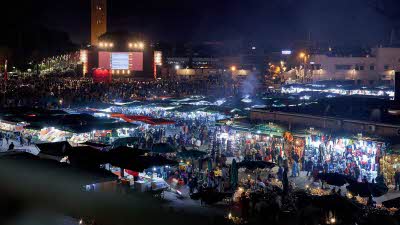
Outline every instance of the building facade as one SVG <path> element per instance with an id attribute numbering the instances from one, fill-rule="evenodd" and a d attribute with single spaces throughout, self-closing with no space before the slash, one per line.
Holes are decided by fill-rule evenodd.
<path id="1" fill-rule="evenodd" d="M 97 46 L 99 42 L 99 37 L 107 32 L 107 0 L 91 0 L 91 45 Z"/>
<path id="2" fill-rule="evenodd" d="M 395 71 L 400 70 L 400 48 L 373 48 L 370 55 L 366 55 L 362 57 L 341 57 L 331 56 L 324 54 L 319 54 L 311 55 L 308 65 L 308 73 L 310 73 L 313 81 L 328 80 L 353 80 L 360 85 L 370 85 L 380 83 L 387 83 L 393 84 Z"/>

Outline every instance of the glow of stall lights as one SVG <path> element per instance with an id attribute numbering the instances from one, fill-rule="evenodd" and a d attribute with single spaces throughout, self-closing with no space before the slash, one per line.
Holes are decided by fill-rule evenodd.
<path id="1" fill-rule="evenodd" d="M 96 117 L 105 117 L 108 115 L 104 113 L 94 113 L 93 115 Z"/>
<path id="2" fill-rule="evenodd" d="M 112 112 L 111 109 L 111 107 L 104 109 L 100 109 L 99 111 L 103 112 L 107 112 L 108 113 Z"/>
<path id="3" fill-rule="evenodd" d="M 250 103 L 253 101 L 247 97 L 241 100 L 241 101 L 245 103 Z"/>
<path id="4" fill-rule="evenodd" d="M 219 106 L 225 103 L 226 101 L 226 99 L 220 99 L 216 101 L 215 104 L 215 105 Z"/>
<path id="5" fill-rule="evenodd" d="M 232 217 L 232 213 L 229 213 L 228 215 L 228 219 L 231 219 Z"/>
<path id="6" fill-rule="evenodd" d="M 302 100 L 308 100 L 312 97 L 310 96 L 306 95 L 299 98 Z"/>
<path id="7" fill-rule="evenodd" d="M 330 221 L 331 225 L 332 224 L 336 223 L 336 219 L 335 218 L 331 218 Z"/>
<path id="8" fill-rule="evenodd" d="M 153 171 L 156 171 L 156 169 L 157 168 L 153 167 Z"/>

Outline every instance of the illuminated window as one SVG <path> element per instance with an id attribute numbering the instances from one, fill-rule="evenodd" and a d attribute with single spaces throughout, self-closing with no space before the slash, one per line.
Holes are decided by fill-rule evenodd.
<path id="1" fill-rule="evenodd" d="M 312 66 L 311 64 L 311 69 L 314 70 L 320 70 L 321 68 L 321 64 L 313 64 Z"/>
<path id="2" fill-rule="evenodd" d="M 355 68 L 355 70 L 360 71 L 364 70 L 364 65 L 356 65 Z"/>
<path id="3" fill-rule="evenodd" d="M 335 69 L 338 70 L 350 70 L 352 66 L 351 65 L 347 65 L 337 64 L 336 66 L 335 64 Z"/>
<path id="4" fill-rule="evenodd" d="M 385 64 L 387 65 L 384 65 L 384 70 L 389 70 L 389 65 Z"/>

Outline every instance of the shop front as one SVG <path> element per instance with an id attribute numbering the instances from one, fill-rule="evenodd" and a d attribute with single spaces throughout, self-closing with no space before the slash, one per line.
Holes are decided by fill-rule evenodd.
<path id="1" fill-rule="evenodd" d="M 379 160 L 385 150 L 385 143 L 371 140 L 361 137 L 334 137 L 326 135 L 308 135 L 305 139 L 305 160 L 312 160 L 315 165 L 320 165 L 328 172 L 335 172 L 350 175 L 361 181 L 362 179 L 366 179 L 370 182 L 378 176 L 379 168 Z"/>
<path id="2" fill-rule="evenodd" d="M 23 127 L 29 124 L 24 123 L 19 123 L 13 122 L 2 120 L 0 120 L 0 129 L 1 131 L 10 132 L 20 132 L 25 128 Z"/>
<path id="3" fill-rule="evenodd" d="M 383 176 L 385 180 L 388 185 L 395 185 L 395 174 L 397 171 L 400 172 L 400 145 L 396 144 L 397 145 L 390 145 L 387 150 L 383 156 L 380 160 L 381 169 Z"/>

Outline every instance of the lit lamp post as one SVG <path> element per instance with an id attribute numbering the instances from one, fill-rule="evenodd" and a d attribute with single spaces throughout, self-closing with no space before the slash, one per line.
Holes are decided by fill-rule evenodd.
<path id="1" fill-rule="evenodd" d="M 231 66 L 230 71 L 231 69 L 231 76 L 233 79 L 234 73 L 236 70 L 237 69 L 236 66 Z"/>
<path id="2" fill-rule="evenodd" d="M 299 54 L 299 58 L 303 60 L 303 69 L 304 71 L 302 81 L 303 83 L 306 76 L 306 68 L 307 60 L 307 56 L 305 52 L 300 52 Z"/>

